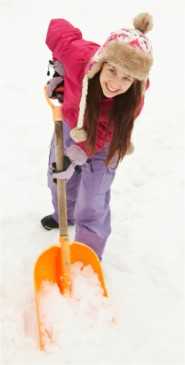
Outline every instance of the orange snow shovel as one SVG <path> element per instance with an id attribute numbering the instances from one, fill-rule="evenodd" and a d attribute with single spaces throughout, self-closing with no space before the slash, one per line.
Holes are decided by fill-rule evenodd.
<path id="1" fill-rule="evenodd" d="M 90 265 L 95 273 L 97 274 L 100 285 L 102 289 L 103 295 L 108 296 L 103 273 L 99 258 L 93 250 L 85 244 L 80 242 L 75 241 L 71 242 L 69 241 L 67 221 L 67 206 L 66 201 L 65 180 L 57 179 L 57 186 L 58 207 L 59 225 L 59 233 L 58 244 L 49 248 L 40 255 L 35 263 L 34 274 L 35 295 L 36 303 L 36 310 L 38 326 L 39 344 L 41 350 L 45 350 L 45 338 L 46 330 L 41 318 L 39 305 L 42 286 L 44 282 L 48 282 L 57 284 L 62 294 L 70 297 L 72 285 L 70 271 L 70 265 L 80 261 L 84 265 Z M 45 94 L 52 111 L 55 128 L 55 146 L 56 164 L 57 170 L 62 170 L 63 166 L 63 131 L 61 127 L 62 117 L 61 106 L 56 106 L 52 100 L 47 97 L 47 90 L 45 87 Z"/>

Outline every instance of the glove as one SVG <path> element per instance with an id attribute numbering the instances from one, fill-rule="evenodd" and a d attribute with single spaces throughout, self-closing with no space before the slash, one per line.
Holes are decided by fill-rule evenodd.
<path id="1" fill-rule="evenodd" d="M 54 173 L 53 174 L 53 178 L 56 179 L 69 180 L 72 176 L 75 170 L 79 168 L 78 167 L 83 165 L 87 160 L 88 157 L 84 151 L 78 146 L 74 144 L 67 148 L 66 153 L 64 156 L 64 167 L 63 171 L 58 171 Z"/>
<path id="2" fill-rule="evenodd" d="M 47 89 L 48 97 L 51 98 L 55 98 L 59 99 L 60 102 L 63 102 L 63 94 L 64 88 L 63 83 L 64 85 L 63 78 L 60 76 L 55 76 L 47 82 Z"/>
<path id="3" fill-rule="evenodd" d="M 49 98 L 51 98 L 58 99 L 62 104 L 64 97 L 64 69 L 62 64 L 58 61 L 57 60 L 53 61 L 50 60 L 49 63 L 48 68 L 48 72 L 47 74 L 49 77 L 50 73 L 50 66 L 52 66 L 53 70 L 53 74 L 51 79 L 47 82 L 47 93 Z"/>

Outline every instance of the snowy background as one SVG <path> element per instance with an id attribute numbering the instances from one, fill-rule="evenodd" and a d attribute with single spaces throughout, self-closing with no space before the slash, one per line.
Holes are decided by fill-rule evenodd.
<path id="1" fill-rule="evenodd" d="M 79 0 L 73 1 L 0 0 L 0 36 L 1 62 L 0 87 L 1 168 L 0 230 L 1 234 L 0 283 L 0 321 L 1 325 L 0 354 L 1 365 L 44 364 L 78 365 L 82 363 L 81 353 L 90 350 L 94 355 L 84 360 L 84 364 L 99 365 L 180 365 L 184 364 L 183 340 L 184 332 L 183 272 L 184 262 L 184 232 L 183 228 L 184 208 L 184 74 L 184 1 L 131 0 L 127 2 L 116 0 L 112 3 L 104 0 L 91 2 Z M 124 160 L 120 166 L 112 190 L 112 234 L 108 241 L 103 263 L 107 285 L 110 291 L 112 300 L 119 303 L 122 314 L 118 328 L 111 332 L 112 341 L 105 336 L 102 341 L 101 357 L 95 342 L 82 346 L 74 359 L 72 346 L 67 361 L 62 356 L 62 352 L 46 353 L 39 353 L 35 331 L 35 312 L 33 302 L 33 268 L 38 255 L 57 240 L 57 231 L 47 232 L 40 227 L 40 219 L 51 212 L 51 203 L 46 177 L 47 163 L 50 139 L 53 129 L 50 112 L 45 102 L 42 91 L 46 78 L 47 65 L 50 54 L 45 44 L 45 36 L 50 18 L 65 17 L 82 30 L 85 38 L 102 43 L 111 31 L 126 25 L 131 26 L 131 19 L 140 11 L 150 11 L 154 18 L 154 29 L 149 35 L 153 43 L 155 62 L 151 75 L 151 87 L 146 96 L 145 109 L 136 122 L 133 138 L 135 153 Z M 74 230 L 70 230 L 70 236 L 73 237 Z"/>

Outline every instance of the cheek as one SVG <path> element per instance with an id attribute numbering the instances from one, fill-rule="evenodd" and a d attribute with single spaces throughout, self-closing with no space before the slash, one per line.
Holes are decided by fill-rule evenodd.
<path id="1" fill-rule="evenodd" d="M 104 89 L 105 85 L 109 80 L 109 79 L 105 72 L 102 72 L 102 74 L 100 74 L 100 79 L 99 77 L 101 88 Z"/>
<path id="2" fill-rule="evenodd" d="M 103 86 L 104 80 L 104 74 L 102 73 L 100 73 L 100 75 L 99 79 L 101 87 Z"/>
<path id="3" fill-rule="evenodd" d="M 131 87 L 132 83 L 127 83 L 127 82 L 123 84 L 122 87 L 122 92 L 125 92 Z"/>

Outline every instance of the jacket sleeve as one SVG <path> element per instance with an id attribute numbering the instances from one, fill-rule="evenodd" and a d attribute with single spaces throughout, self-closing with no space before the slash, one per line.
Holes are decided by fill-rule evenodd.
<path id="1" fill-rule="evenodd" d="M 77 28 L 74 27 L 71 23 L 64 19 L 52 19 L 49 24 L 49 25 L 46 37 L 46 43 L 48 47 L 52 52 L 53 53 L 53 57 L 57 59 L 61 62 L 64 63 L 64 58 L 63 60 L 65 54 L 68 50 L 68 48 L 72 42 L 74 42 L 77 40 L 82 39 L 82 35 L 81 31 Z"/>
<path id="2" fill-rule="evenodd" d="M 65 71 L 65 75 L 69 76 L 74 78 L 74 73 L 79 80 L 79 75 L 83 73 L 87 63 L 92 55 L 98 47 L 96 43 L 88 41 L 84 39 L 80 30 L 72 25 L 70 22 L 64 19 L 52 19 L 49 24 L 46 37 L 46 44 L 52 53 L 53 59 L 57 60 L 63 64 Z"/>

